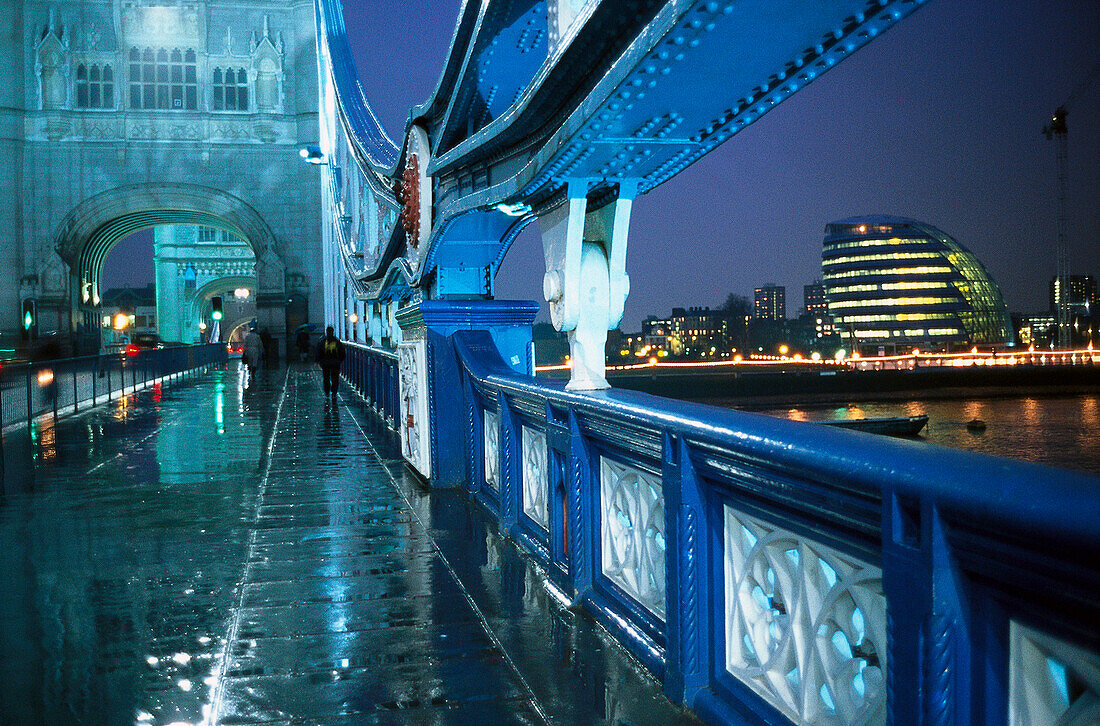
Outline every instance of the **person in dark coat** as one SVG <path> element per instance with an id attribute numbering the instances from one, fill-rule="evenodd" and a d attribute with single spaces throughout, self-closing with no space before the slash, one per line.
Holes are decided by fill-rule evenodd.
<path id="1" fill-rule="evenodd" d="M 296 342 L 299 353 L 299 359 L 302 363 L 307 361 L 310 347 L 310 334 L 308 328 L 302 327 L 298 332 L 296 338 Z"/>
<path id="2" fill-rule="evenodd" d="M 326 330 L 326 335 L 319 343 L 316 350 L 316 360 L 323 372 L 324 391 L 326 395 L 330 394 L 335 398 L 338 386 L 340 366 L 345 357 L 344 345 L 334 334 L 334 328 L 330 325 Z"/>

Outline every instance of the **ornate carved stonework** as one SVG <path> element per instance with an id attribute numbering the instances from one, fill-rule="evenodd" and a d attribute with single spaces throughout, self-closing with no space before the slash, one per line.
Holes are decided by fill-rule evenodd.
<path id="1" fill-rule="evenodd" d="M 495 491 L 499 491 L 500 483 L 500 414 L 494 411 L 486 410 L 484 414 L 484 481 L 487 486 Z"/>
<path id="2" fill-rule="evenodd" d="M 665 521 L 662 483 L 659 477 L 631 466 L 601 457 L 601 567 L 605 576 L 654 615 L 664 620 L 666 609 L 665 562 Z"/>
<path id="3" fill-rule="evenodd" d="M 547 500 L 548 494 L 547 443 L 545 433 L 523 425 L 522 430 L 523 492 L 523 511 L 527 516 L 544 529 L 549 529 Z"/>
<path id="4" fill-rule="evenodd" d="M 724 553 L 726 670 L 798 724 L 886 724 L 886 602 L 883 595 L 881 570 L 776 526 L 755 519 L 726 505 L 724 509 Z"/>
<path id="5" fill-rule="evenodd" d="M 1010 621 L 1009 633 L 1009 726 L 1023 726 L 1033 724 L 1057 724 L 1061 726 L 1092 726 L 1100 720 L 1100 654 L 1091 652 L 1035 630 L 1016 621 Z"/>
<path id="6" fill-rule="evenodd" d="M 399 427 L 403 456 L 420 474 L 427 478 L 431 477 L 430 444 L 430 431 L 427 394 L 426 340 L 403 342 L 397 347 L 398 357 L 400 411 Z"/>
<path id="7" fill-rule="evenodd" d="M 138 0 L 128 0 L 121 3 L 120 14 L 124 43 L 131 47 L 196 47 L 201 45 L 205 35 L 204 13 L 200 11 L 199 3 L 188 2 L 171 5 L 163 0 L 148 1 Z"/>

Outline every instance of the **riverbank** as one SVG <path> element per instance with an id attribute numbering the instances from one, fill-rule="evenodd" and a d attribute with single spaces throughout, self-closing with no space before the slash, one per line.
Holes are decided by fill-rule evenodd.
<path id="1" fill-rule="evenodd" d="M 717 371 L 686 371 L 663 369 L 639 369 L 609 372 L 608 379 L 613 387 L 640 391 L 673 398 L 725 405 L 736 403 L 737 407 L 749 409 L 774 406 L 789 401 L 817 405 L 865 401 L 993 398 L 1024 395 L 1049 396 L 1068 396 L 1100 392 L 1100 366 L 1036 366 L 945 368 L 869 371 L 812 371 L 798 370 L 747 372 L 724 369 Z"/>

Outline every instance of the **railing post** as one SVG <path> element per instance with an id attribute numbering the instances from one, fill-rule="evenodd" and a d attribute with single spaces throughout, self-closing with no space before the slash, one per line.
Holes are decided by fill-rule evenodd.
<path id="1" fill-rule="evenodd" d="M 71 362 L 73 377 L 73 410 L 74 414 L 78 412 L 78 386 L 77 369 L 76 358 Z"/>
<path id="2" fill-rule="evenodd" d="M 570 541 L 569 564 L 575 599 L 582 600 L 591 590 L 594 582 L 595 554 L 595 524 L 597 520 L 592 495 L 594 485 L 593 476 L 592 454 L 581 432 L 580 424 L 574 411 L 569 412 L 569 450 L 566 462 L 565 481 Z"/>
<path id="3" fill-rule="evenodd" d="M 423 464 L 424 452 L 410 452 L 421 463 L 411 462 L 423 473 L 430 472 L 432 487 L 463 487 L 470 475 L 466 459 L 466 440 L 471 434 L 462 415 L 464 409 L 460 364 L 451 338 L 458 331 L 487 331 L 495 348 L 491 354 L 500 356 L 514 372 L 525 374 L 531 370 L 528 358 L 532 332 L 532 322 L 540 307 L 534 302 L 481 300 L 472 301 L 426 300 L 398 311 L 396 318 L 402 330 L 402 342 L 398 347 L 401 387 L 399 425 L 404 440 L 428 440 L 427 464 Z M 405 410 L 415 403 L 417 411 Z M 411 454 L 406 447 L 406 459 Z"/>
<path id="4" fill-rule="evenodd" d="M 498 399 L 501 427 L 499 471 L 500 475 L 500 527 L 502 533 L 509 533 L 518 523 L 522 492 L 522 445 L 520 425 L 506 397 L 499 394 Z"/>
<path id="5" fill-rule="evenodd" d="M 710 560 L 708 546 L 712 540 L 708 521 L 705 493 L 692 463 L 688 446 L 682 437 L 665 434 L 663 448 L 662 485 L 665 502 L 667 615 L 668 644 L 666 657 L 665 690 L 671 699 L 690 706 L 696 694 L 708 685 L 709 671 L 710 618 L 709 605 L 718 601 L 712 591 L 707 564 Z"/>
<path id="6" fill-rule="evenodd" d="M 26 366 L 26 393 L 27 415 L 27 423 L 29 429 L 33 416 L 33 414 L 31 380 L 31 366 L 29 362 Z"/>

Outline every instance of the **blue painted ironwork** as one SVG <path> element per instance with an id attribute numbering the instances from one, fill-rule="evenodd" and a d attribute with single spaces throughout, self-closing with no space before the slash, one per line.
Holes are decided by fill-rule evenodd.
<path id="1" fill-rule="evenodd" d="M 667 693 L 713 723 L 886 723 L 1005 723 L 1008 706 L 1008 628 L 1019 621 L 1094 653 L 1100 650 L 1094 625 L 1100 621 L 1100 480 L 1088 475 L 745 413 L 666 400 L 630 391 L 579 393 L 564 390 L 561 383 L 532 378 L 504 361 L 490 332 L 465 328 L 440 337 L 436 347 L 455 357 L 458 399 L 448 399 L 437 424 L 461 432 L 457 459 L 466 465 L 465 485 L 476 499 L 499 516 L 501 527 L 539 558 L 575 604 L 586 609 L 665 682 Z M 812 654 L 829 652 L 850 671 L 825 680 L 811 700 L 791 707 L 736 677 L 727 666 L 727 608 L 738 593 L 729 591 L 724 526 L 731 508 L 785 541 L 792 541 L 826 573 L 822 587 L 840 597 L 856 586 L 856 606 L 842 623 L 823 610 L 824 641 L 815 629 L 802 633 Z M 623 466 L 639 467 L 660 477 L 666 512 L 666 608 L 660 618 L 607 576 L 601 566 L 601 461 L 609 458 Z M 548 452 L 564 452 L 570 552 L 562 564 L 522 513 L 522 428 L 556 432 L 559 420 L 569 422 L 567 436 L 547 435 Z M 470 410 L 475 421 L 499 415 L 500 494 L 488 496 L 469 446 L 480 452 L 485 431 L 468 425 Z M 778 585 L 764 607 L 781 626 L 794 629 L 798 607 Z M 862 589 L 880 581 L 881 612 L 859 606 Z M 840 568 L 851 562 L 882 579 L 857 586 Z M 446 313 L 444 302 L 424 317 L 469 316 L 470 304 Z M 839 693 L 841 685 L 880 694 L 877 702 L 864 704 L 857 692 Z M 551 517 L 552 527 L 566 527 L 565 519 Z M 784 556 L 799 563 L 796 550 Z"/>
<path id="2" fill-rule="evenodd" d="M 412 287 L 431 297 L 456 294 L 491 296 L 493 275 L 512 241 L 522 228 L 565 200 L 568 183 L 582 181 L 592 210 L 614 201 L 625 184 L 641 195 L 677 174 L 917 8 L 923 0 L 826 0 L 789 4 L 779 13 L 769 1 L 645 0 L 626 10 L 615 2 L 553 0 L 464 3 L 439 83 L 430 99 L 410 112 L 401 145 L 388 139 L 362 91 L 350 53 L 339 0 L 318 0 L 322 133 L 326 202 L 331 210 L 330 230 L 356 293 L 362 300 L 410 296 Z M 429 200 L 419 238 L 412 238 L 397 218 L 402 204 L 396 193 L 414 155 L 424 182 L 419 194 Z"/>
<path id="3" fill-rule="evenodd" d="M 619 391 L 579 392 L 530 376 L 530 325 L 538 306 L 489 300 L 497 267 L 519 230 L 539 218 L 548 268 L 544 292 L 560 330 L 577 328 L 581 276 L 605 277 L 594 325 L 616 322 L 629 287 L 622 261 L 631 202 L 691 164 L 922 4 L 919 0 L 827 0 L 789 3 L 692 0 L 643 0 L 630 6 L 603 0 L 465 2 L 438 87 L 428 102 L 411 111 L 401 146 L 386 139 L 355 80 L 338 0 L 318 0 L 324 158 L 326 318 L 347 333 L 352 310 L 368 315 L 370 341 L 402 351 L 401 386 L 393 354 L 352 345 L 344 372 L 376 407 L 431 447 L 417 458 L 436 487 L 461 487 L 498 517 L 501 529 L 531 551 L 566 599 L 591 612 L 664 683 L 668 695 L 715 723 L 877 724 L 1024 723 L 1029 713 L 1071 714 L 1089 706 L 1100 686 L 1077 687 L 1100 654 L 1100 480 L 1086 475 Z M 1025 687 L 1028 667 L 1047 662 L 1048 703 Z M 401 414 L 400 396 L 429 406 Z"/>
<path id="4" fill-rule="evenodd" d="M 341 371 L 342 375 L 355 390 L 386 423 L 391 428 L 395 428 L 399 416 L 397 374 L 397 356 L 390 351 L 349 342 L 345 344 L 345 356 Z"/>

